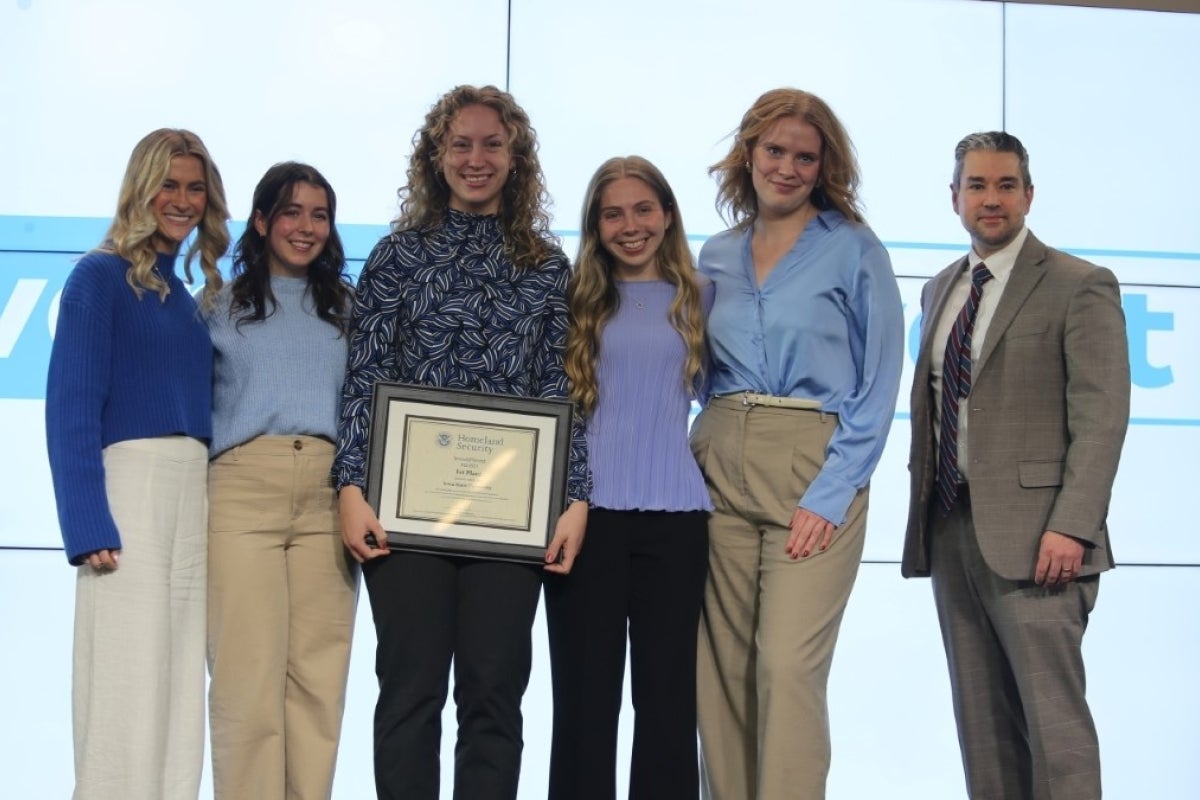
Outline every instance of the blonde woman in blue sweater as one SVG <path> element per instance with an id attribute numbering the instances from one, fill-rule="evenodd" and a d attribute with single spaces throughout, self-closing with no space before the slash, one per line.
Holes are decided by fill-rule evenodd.
<path id="1" fill-rule="evenodd" d="M 72 698 L 76 800 L 195 800 L 203 765 L 207 443 L 211 436 L 211 344 L 194 299 L 175 272 L 181 244 L 190 239 L 183 271 L 191 282 L 190 260 L 199 254 L 207 302 L 222 284 L 216 261 L 228 249 L 227 214 L 221 177 L 199 137 L 187 130 L 157 129 L 134 147 L 120 190 L 117 213 L 101 246 L 81 257 L 63 288 L 48 376 L 46 407 L 47 446 L 65 552 L 77 572 Z"/>
<path id="2" fill-rule="evenodd" d="M 251 217 L 235 248 L 232 280 L 206 315 L 215 352 L 210 483 L 208 637 L 211 675 L 210 708 L 215 798 L 297 799 L 330 797 L 344 705 L 359 572 L 343 547 L 330 471 L 347 353 L 346 329 L 352 290 L 343 277 L 345 256 L 335 225 L 336 196 L 328 181 L 311 166 L 288 161 L 271 167 L 256 186 Z"/>

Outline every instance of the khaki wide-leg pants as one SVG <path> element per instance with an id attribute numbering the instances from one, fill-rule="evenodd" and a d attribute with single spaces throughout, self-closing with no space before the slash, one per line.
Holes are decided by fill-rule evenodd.
<path id="1" fill-rule="evenodd" d="M 219 800 L 304 800 L 330 797 L 342 720 L 357 596 L 358 570 L 345 553 L 329 471 L 335 447 L 325 439 L 303 436 L 261 436 L 219 455 L 210 467 L 208 648 L 211 677 L 209 700 L 215 797 Z"/>
<path id="2" fill-rule="evenodd" d="M 860 490 L 828 549 L 795 561 L 784 550 L 795 505 L 824 463 L 826 447 L 838 421 L 834 415 L 808 410 L 744 405 L 725 398 L 713 398 L 697 420 L 691 438 L 693 450 L 704 474 L 715 506 L 710 522 L 710 567 L 699 637 L 698 670 L 698 716 L 702 753 L 702 791 L 709 800 L 807 800 L 824 797 L 830 754 L 826 688 L 839 628 L 863 552 L 868 490 Z"/>

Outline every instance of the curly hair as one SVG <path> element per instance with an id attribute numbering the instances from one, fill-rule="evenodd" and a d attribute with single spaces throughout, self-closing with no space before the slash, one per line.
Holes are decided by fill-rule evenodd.
<path id="1" fill-rule="evenodd" d="M 753 225 L 758 213 L 758 201 L 747 165 L 759 140 L 771 126 L 782 118 L 795 117 L 815 126 L 821 138 L 822 147 L 818 177 L 810 198 L 813 206 L 821 210 L 835 208 L 847 218 L 861 223 L 865 221 L 858 196 L 860 176 L 854 147 L 844 127 L 827 104 L 815 95 L 798 89 L 780 88 L 762 94 L 744 115 L 738 128 L 732 133 L 733 143 L 728 154 L 708 170 L 718 181 L 717 209 L 722 218 L 741 230 Z"/>
<path id="2" fill-rule="evenodd" d="M 656 256 L 656 265 L 662 278 L 675 287 L 675 294 L 668 312 L 668 319 L 685 343 L 687 353 L 681 377 L 693 395 L 702 375 L 705 360 L 704 329 L 701 295 L 695 272 L 695 267 L 674 193 L 662 173 L 649 161 L 638 156 L 610 158 L 600 166 L 588 184 L 582 211 L 581 237 L 576 266 L 568 290 L 570 319 L 565 356 L 565 367 L 571 386 L 571 397 L 583 417 L 591 416 L 598 400 L 596 369 L 602 329 L 618 308 L 619 298 L 613 276 L 613 258 L 600 241 L 599 226 L 602 196 L 607 186 L 619 179 L 629 177 L 642 181 L 655 193 L 664 212 L 671 216 Z"/>
<path id="3" fill-rule="evenodd" d="M 201 269 L 206 280 L 201 302 L 208 307 L 224 282 L 216 262 L 229 248 L 230 237 L 227 227 L 229 217 L 223 184 L 219 171 L 199 137 L 189 130 L 164 128 L 153 131 L 137 143 L 130 157 L 119 193 L 117 211 L 99 249 L 115 253 L 131 263 L 125 279 L 140 299 L 145 291 L 155 292 L 163 302 L 169 294 L 169 287 L 155 270 L 156 250 L 154 240 L 157 224 L 152 205 L 169 174 L 172 159 L 179 156 L 194 156 L 202 162 L 206 184 L 206 207 L 185 257 L 184 268 L 188 284 L 192 283 L 191 260 L 199 252 Z"/>
<path id="4" fill-rule="evenodd" d="M 271 288 L 269 262 L 269 232 L 279 215 L 291 204 L 295 185 L 307 183 L 326 192 L 330 226 L 329 235 L 320 253 L 307 269 L 308 289 L 319 318 L 333 325 L 344 335 L 347 331 L 352 292 L 344 273 L 346 260 L 342 242 L 336 228 L 336 194 L 327 179 L 312 166 L 296 162 L 283 162 L 274 165 L 264 174 L 255 188 L 250 218 L 233 252 L 230 316 L 239 311 L 244 312 L 237 320 L 238 328 L 242 323 L 263 321 L 275 311 L 276 299 Z M 266 233 L 260 233 L 255 225 L 259 221 L 263 222 Z"/>
<path id="5" fill-rule="evenodd" d="M 435 228 L 441 225 L 449 206 L 450 191 L 442 173 L 441 166 L 450 126 L 458 112 L 468 106 L 479 105 L 496 110 L 507 134 L 507 145 L 513 161 L 513 170 L 502 188 L 500 214 L 506 254 L 516 267 L 533 267 L 545 260 L 555 242 L 546 210 L 550 202 L 538 156 L 536 134 L 526 113 L 508 93 L 493 86 L 460 85 L 449 91 L 434 104 L 413 139 L 413 150 L 406 176 L 407 183 L 397 191 L 401 212 L 392 224 L 394 230 Z"/>

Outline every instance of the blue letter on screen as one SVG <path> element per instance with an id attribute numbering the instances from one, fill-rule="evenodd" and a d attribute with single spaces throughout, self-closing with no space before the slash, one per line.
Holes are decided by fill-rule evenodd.
<path id="1" fill-rule="evenodd" d="M 1148 311 L 1147 294 L 1124 294 L 1122 303 L 1126 317 L 1132 381 L 1134 385 L 1145 388 L 1160 388 L 1173 383 L 1173 374 L 1170 366 L 1156 366 L 1149 363 L 1148 350 L 1148 340 L 1150 331 L 1174 331 L 1174 313 Z"/>

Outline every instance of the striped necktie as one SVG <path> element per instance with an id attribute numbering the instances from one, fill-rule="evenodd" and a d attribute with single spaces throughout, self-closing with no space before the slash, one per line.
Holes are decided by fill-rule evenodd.
<path id="1" fill-rule="evenodd" d="M 958 419 L 960 403 L 970 393 L 972 364 L 971 347 L 972 333 L 982 294 L 983 284 L 994 277 L 981 261 L 972 269 L 970 293 L 967 300 L 957 317 L 947 339 L 942 372 L 940 443 L 936 483 L 937 498 L 943 514 L 947 514 L 954 504 L 962 478 L 958 468 Z"/>

